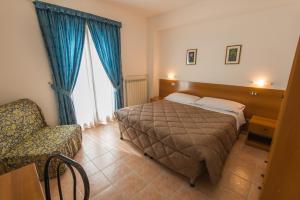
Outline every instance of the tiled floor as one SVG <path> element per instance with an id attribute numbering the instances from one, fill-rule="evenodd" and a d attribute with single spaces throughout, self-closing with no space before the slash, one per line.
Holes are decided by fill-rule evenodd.
<path id="1" fill-rule="evenodd" d="M 257 200 L 260 192 L 258 187 L 262 182 L 261 172 L 262 174 L 266 166 L 264 161 L 267 157 L 267 153 L 263 151 L 250 147 L 244 144 L 245 136 L 241 135 L 239 140 L 236 143 L 226 163 L 221 181 L 216 185 L 212 185 L 209 181 L 207 176 L 201 177 L 194 188 L 189 187 L 187 179 L 165 168 L 159 164 L 145 156 L 128 143 L 119 139 L 119 132 L 117 124 L 113 123 L 112 124 L 84 131 L 83 136 L 83 144 L 82 148 L 76 156 L 75 160 L 82 164 L 88 174 L 91 188 L 91 199 L 98 199 L 105 200 L 107 199 L 116 200 L 130 199 L 137 200 L 141 199 L 146 200 L 173 200 L 207 200 L 211 199 L 226 200 Z M 72 195 L 72 179 L 68 170 L 62 177 L 63 192 L 66 199 L 71 199 Z M 52 179 L 51 184 L 53 198 L 57 199 L 56 179 Z M 82 198 L 83 187 L 81 182 L 79 182 L 77 195 Z"/>

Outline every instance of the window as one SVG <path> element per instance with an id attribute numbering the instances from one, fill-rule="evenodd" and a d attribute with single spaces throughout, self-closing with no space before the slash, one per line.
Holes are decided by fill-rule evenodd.
<path id="1" fill-rule="evenodd" d="M 106 123 L 112 119 L 113 113 L 115 109 L 114 104 L 114 89 L 103 67 L 96 50 L 91 36 L 88 28 L 86 28 L 86 34 L 84 47 L 80 70 L 76 84 L 73 93 L 73 99 L 76 115 L 78 125 L 79 124 L 84 128 L 93 127 L 98 124 L 102 123 Z"/>

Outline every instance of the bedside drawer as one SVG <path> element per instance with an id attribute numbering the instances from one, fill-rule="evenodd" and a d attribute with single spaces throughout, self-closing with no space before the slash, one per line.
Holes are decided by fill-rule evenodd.
<path id="1" fill-rule="evenodd" d="M 254 133 L 258 134 L 272 138 L 273 137 L 274 129 L 269 127 L 264 126 L 257 124 L 252 124 L 250 123 L 249 127 L 249 131 Z"/>

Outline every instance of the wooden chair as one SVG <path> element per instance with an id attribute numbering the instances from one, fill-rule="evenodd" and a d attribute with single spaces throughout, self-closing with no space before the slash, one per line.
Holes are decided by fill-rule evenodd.
<path id="1" fill-rule="evenodd" d="M 62 190 L 61 186 L 60 175 L 60 171 L 59 171 L 62 164 L 65 164 L 71 171 L 73 179 L 73 199 L 76 200 L 76 175 L 74 171 L 73 167 L 78 171 L 81 176 L 84 186 L 84 200 L 88 200 L 89 199 L 90 191 L 90 187 L 88 178 L 86 173 L 81 165 L 75 161 L 59 153 L 55 153 L 50 156 L 46 162 L 45 168 L 44 171 L 44 176 L 45 192 L 46 200 L 51 200 L 51 194 L 49 182 L 49 174 L 48 172 L 50 163 L 52 159 L 56 159 L 60 161 L 56 169 L 58 186 L 59 192 L 60 200 L 63 200 Z"/>

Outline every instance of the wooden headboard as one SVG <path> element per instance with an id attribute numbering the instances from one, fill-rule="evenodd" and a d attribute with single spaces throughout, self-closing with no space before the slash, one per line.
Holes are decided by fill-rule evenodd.
<path id="1" fill-rule="evenodd" d="M 246 108 L 244 112 L 246 118 L 249 119 L 253 115 L 257 115 L 274 119 L 277 119 L 278 115 L 280 109 L 284 94 L 284 90 L 267 89 L 263 88 L 257 88 L 237 86 L 216 84 L 194 82 L 175 80 L 159 79 L 159 96 L 164 97 L 174 92 L 181 92 L 198 96 L 204 96 L 221 98 L 236 101 L 246 105 Z"/>

